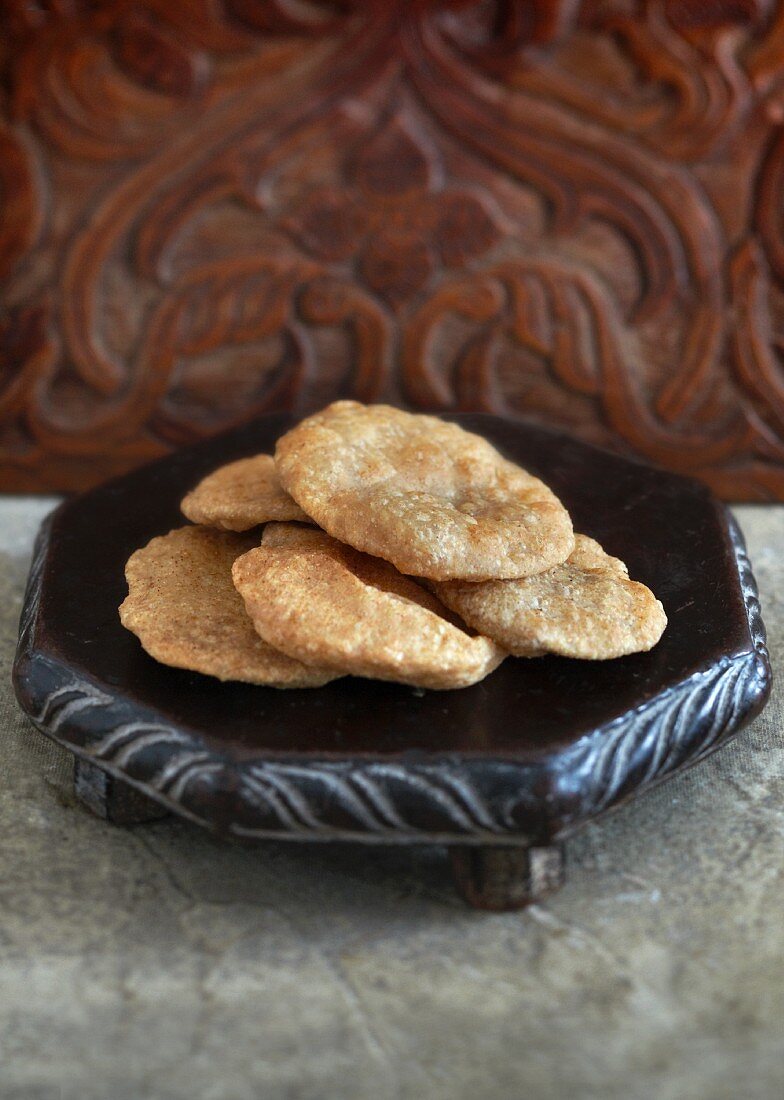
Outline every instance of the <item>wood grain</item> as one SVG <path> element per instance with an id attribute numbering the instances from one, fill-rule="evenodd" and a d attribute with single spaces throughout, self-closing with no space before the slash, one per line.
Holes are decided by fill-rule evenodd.
<path id="1" fill-rule="evenodd" d="M 310 410 L 341 394 L 432 409 L 481 409 L 558 424 L 584 439 L 698 475 L 729 499 L 784 499 L 784 7 L 759 0 L 452 1 L 170 0 L 28 3 L 0 0 L 0 489 L 76 489 L 267 409 Z"/>

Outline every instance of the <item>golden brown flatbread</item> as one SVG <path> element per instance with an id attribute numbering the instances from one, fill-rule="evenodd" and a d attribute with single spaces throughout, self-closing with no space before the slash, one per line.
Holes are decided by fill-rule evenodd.
<path id="1" fill-rule="evenodd" d="M 565 560 L 575 545 L 568 511 L 543 482 L 501 456 L 485 439 L 435 417 L 411 414 L 385 405 L 365 406 L 353 401 L 339 401 L 305 420 L 279 440 L 274 458 L 282 485 L 313 520 L 334 537 L 362 551 L 392 562 L 401 572 L 434 580 L 512 578 L 539 573 Z"/>
<path id="2" fill-rule="evenodd" d="M 432 689 L 460 688 L 477 682 L 499 665 L 505 654 L 499 646 L 485 638 L 470 635 L 431 593 L 381 559 L 373 558 L 336 541 L 323 531 L 285 524 L 270 524 L 265 530 L 261 547 L 251 550 L 234 562 L 233 579 L 257 630 L 267 642 L 296 659 L 341 673 L 399 682 Z"/>
<path id="3" fill-rule="evenodd" d="M 308 522 L 308 518 L 280 485 L 272 456 L 263 454 L 236 461 L 220 467 L 203 479 L 181 502 L 181 509 L 186 518 L 195 523 L 224 530 L 243 532 L 269 521 L 294 520 Z"/>
<path id="4" fill-rule="evenodd" d="M 495 640 L 514 655 L 528 657 L 551 653 L 568 657 L 592 660 L 610 659 L 650 649 L 658 642 L 667 624 L 667 618 L 661 604 L 644 584 L 630 580 L 624 562 L 607 554 L 595 540 L 578 534 L 574 550 L 566 562 L 538 575 L 518 580 L 491 581 L 475 584 L 453 581 L 434 584 L 434 590 L 443 602 L 477 630 Z"/>
<path id="5" fill-rule="evenodd" d="M 208 527 L 187 526 L 155 539 L 132 555 L 125 568 L 130 593 L 119 609 L 122 624 L 137 636 L 145 650 L 161 663 L 214 676 L 221 680 L 235 680 L 281 688 L 319 687 L 335 678 L 335 673 L 303 664 L 279 652 L 259 637 L 231 580 L 231 570 L 234 560 L 258 543 L 256 537 L 216 531 Z"/>

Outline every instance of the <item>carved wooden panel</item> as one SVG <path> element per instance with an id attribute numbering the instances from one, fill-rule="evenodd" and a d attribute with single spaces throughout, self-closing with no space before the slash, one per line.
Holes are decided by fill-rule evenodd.
<path id="1" fill-rule="evenodd" d="M 560 424 L 583 438 L 697 474 L 728 498 L 784 497 L 784 6 L 765 0 L 158 0 L 0 0 L 0 488 L 76 488 L 268 408 L 305 411 L 346 393 L 437 409 L 483 409 Z"/>

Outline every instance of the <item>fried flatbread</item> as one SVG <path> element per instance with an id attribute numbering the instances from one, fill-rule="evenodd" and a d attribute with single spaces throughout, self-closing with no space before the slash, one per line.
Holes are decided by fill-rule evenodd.
<path id="1" fill-rule="evenodd" d="M 461 688 L 477 682 L 498 666 L 506 653 L 489 639 L 469 634 L 432 594 L 384 560 L 371 557 L 336 541 L 323 531 L 285 524 L 270 524 L 265 530 L 262 545 L 238 558 L 233 567 L 233 580 L 260 635 L 270 644 L 300 661 L 333 669 L 337 673 L 388 680 L 431 689 Z"/>
<path id="2" fill-rule="evenodd" d="M 335 678 L 335 673 L 300 663 L 272 647 L 258 635 L 233 584 L 230 570 L 235 559 L 258 543 L 256 537 L 216 531 L 208 527 L 187 526 L 151 540 L 149 544 L 132 555 L 125 568 L 130 593 L 119 609 L 122 624 L 137 636 L 145 650 L 161 663 L 214 676 L 221 680 L 235 680 L 281 688 L 318 687 Z"/>
<path id="3" fill-rule="evenodd" d="M 224 530 L 242 532 L 267 522 L 293 520 L 307 522 L 308 518 L 280 485 L 272 456 L 262 454 L 223 465 L 208 475 L 181 501 L 181 512 L 192 522 Z"/>
<path id="4" fill-rule="evenodd" d="M 662 605 L 645 585 L 631 580 L 624 562 L 607 554 L 595 540 L 578 534 L 574 550 L 566 562 L 538 575 L 518 580 L 491 581 L 475 584 L 453 581 L 438 583 L 432 587 L 440 599 L 475 629 L 495 640 L 515 656 L 531 657 L 551 653 L 568 657 L 591 660 L 609 659 L 651 649 L 659 640 L 667 624 L 667 618 Z"/>
<path id="5" fill-rule="evenodd" d="M 564 561 L 575 545 L 568 511 L 543 482 L 501 456 L 485 439 L 431 416 L 411 414 L 385 405 L 365 406 L 353 401 L 339 401 L 305 420 L 278 441 L 274 460 L 283 486 L 313 520 L 334 537 L 362 551 L 392 562 L 401 572 L 434 580 L 459 579 L 474 581 L 536 574 Z"/>

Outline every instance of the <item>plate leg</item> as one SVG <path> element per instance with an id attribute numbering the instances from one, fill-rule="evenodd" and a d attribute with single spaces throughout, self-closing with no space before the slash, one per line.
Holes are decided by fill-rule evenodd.
<path id="1" fill-rule="evenodd" d="M 564 881 L 564 852 L 561 844 L 543 847 L 493 846 L 466 846 L 450 848 L 450 856 L 457 890 L 470 906 L 483 910 L 505 911 L 518 909 L 541 899 L 561 886 Z"/>
<path id="2" fill-rule="evenodd" d="M 74 791 L 79 801 L 94 814 L 117 825 L 133 825 L 166 817 L 169 811 L 127 783 L 117 779 L 91 762 L 74 757 Z"/>

